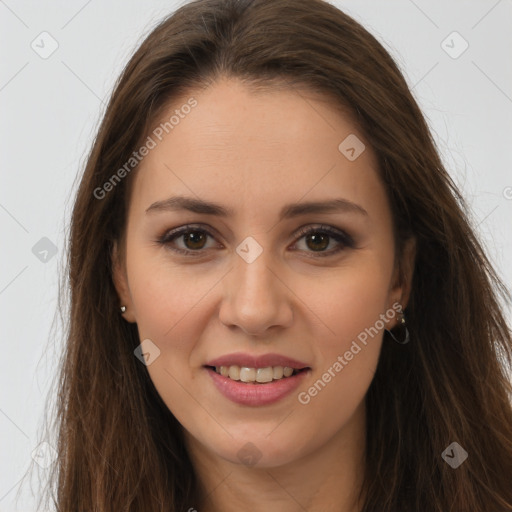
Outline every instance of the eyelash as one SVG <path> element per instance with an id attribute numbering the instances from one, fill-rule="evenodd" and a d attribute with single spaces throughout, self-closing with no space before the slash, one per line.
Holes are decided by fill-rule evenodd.
<path id="1" fill-rule="evenodd" d="M 318 227 L 301 227 L 296 234 L 298 237 L 297 241 L 309 234 L 315 233 L 327 235 L 343 246 L 333 250 L 316 252 L 314 251 L 305 251 L 314 253 L 314 257 L 328 257 L 338 253 L 344 248 L 354 248 L 355 244 L 353 238 L 342 231 L 336 230 L 328 226 L 322 225 Z M 167 247 L 173 251 L 184 255 L 188 255 L 195 257 L 201 256 L 205 251 L 204 249 L 192 250 L 176 248 L 169 246 L 171 242 L 187 233 L 198 232 L 214 238 L 212 234 L 203 228 L 192 225 L 187 225 L 168 232 L 157 240 L 157 243 Z"/>

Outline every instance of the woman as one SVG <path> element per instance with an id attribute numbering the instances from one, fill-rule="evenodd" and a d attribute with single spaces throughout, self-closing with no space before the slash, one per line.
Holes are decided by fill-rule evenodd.
<path id="1" fill-rule="evenodd" d="M 353 512 L 512 511 L 512 409 L 510 398 L 511 337 L 499 300 L 510 296 L 485 255 L 467 219 L 464 202 L 442 164 L 423 117 L 394 61 L 372 35 L 337 8 L 319 0 L 197 1 L 185 5 L 159 25 L 138 48 L 116 86 L 87 163 L 75 203 L 70 234 L 69 270 L 72 312 L 60 385 L 58 458 L 54 468 L 55 502 L 60 511 L 150 511 L 312 510 Z"/>

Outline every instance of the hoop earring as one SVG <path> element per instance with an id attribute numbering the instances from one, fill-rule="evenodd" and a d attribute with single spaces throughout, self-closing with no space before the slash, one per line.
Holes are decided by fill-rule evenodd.
<path id="1" fill-rule="evenodd" d="M 120 307 L 121 313 L 122 314 L 126 312 L 126 305 L 125 307 L 124 305 Z"/>
<path id="2" fill-rule="evenodd" d="M 398 325 L 393 328 L 394 334 L 391 330 L 385 329 L 396 343 L 403 345 L 407 344 L 410 340 L 410 335 L 406 324 L 405 315 L 401 311 Z"/>

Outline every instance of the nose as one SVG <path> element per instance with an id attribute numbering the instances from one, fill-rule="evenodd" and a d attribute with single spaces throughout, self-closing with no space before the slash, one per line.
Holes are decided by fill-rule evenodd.
<path id="1" fill-rule="evenodd" d="M 253 336 L 262 336 L 273 327 L 287 328 L 291 325 L 293 318 L 292 300 L 293 294 L 287 285 L 283 269 L 273 263 L 269 251 L 264 250 L 257 259 L 249 263 L 237 255 L 235 255 L 234 267 L 224 281 L 223 298 L 219 313 L 219 317 L 222 323 L 231 328 L 235 326 L 241 329 L 247 334 Z"/>

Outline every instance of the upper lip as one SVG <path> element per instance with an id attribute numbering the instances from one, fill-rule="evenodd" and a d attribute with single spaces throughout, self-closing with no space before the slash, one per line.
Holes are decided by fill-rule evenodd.
<path id="1" fill-rule="evenodd" d="M 289 367 L 294 369 L 298 369 L 310 368 L 307 364 L 292 358 L 283 355 L 272 353 L 257 356 L 245 353 L 231 353 L 214 359 L 207 362 L 204 366 L 212 366 L 216 367 L 223 366 L 237 366 L 251 368 L 261 368 L 277 366 Z"/>

